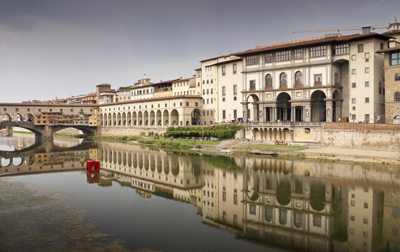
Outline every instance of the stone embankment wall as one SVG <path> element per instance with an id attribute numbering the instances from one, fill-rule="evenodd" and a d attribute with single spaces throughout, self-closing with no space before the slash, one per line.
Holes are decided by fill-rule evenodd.
<path id="1" fill-rule="evenodd" d="M 321 142 L 322 146 L 338 147 L 349 148 L 364 149 L 379 150 L 398 151 L 400 144 L 400 125 L 388 124 L 368 124 L 346 123 L 325 123 L 322 131 Z"/>
<path id="2" fill-rule="evenodd" d="M 158 133 L 158 134 L 166 132 L 166 128 L 151 128 L 123 127 L 110 127 L 112 128 L 104 127 L 98 127 L 97 135 L 114 136 L 139 136 L 143 131 L 147 136 L 148 132 L 151 132 Z"/>

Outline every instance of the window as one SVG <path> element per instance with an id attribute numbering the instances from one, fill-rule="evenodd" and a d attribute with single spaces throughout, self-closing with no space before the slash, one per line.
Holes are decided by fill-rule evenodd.
<path id="1" fill-rule="evenodd" d="M 352 120 L 356 120 L 356 115 L 354 113 L 352 116 Z M 353 201 L 351 202 L 353 203 Z M 353 206 L 355 205 L 351 205 Z M 355 203 L 354 202 L 354 204 L 355 204 Z"/>
<path id="2" fill-rule="evenodd" d="M 363 222 L 364 224 L 368 224 L 368 218 L 363 218 Z"/>
<path id="3" fill-rule="evenodd" d="M 233 74 L 236 74 L 237 72 L 237 64 L 233 64 Z"/>
<path id="4" fill-rule="evenodd" d="M 355 112 L 356 108 L 355 105 L 354 107 L 353 105 L 352 110 L 354 110 Z"/>
<path id="5" fill-rule="evenodd" d="M 224 76 L 226 73 L 226 67 L 224 66 L 222 66 L 222 75 Z"/>
<path id="6" fill-rule="evenodd" d="M 269 63 L 273 62 L 273 53 L 267 53 L 265 54 L 264 55 L 264 61 L 265 63 Z"/>
<path id="7" fill-rule="evenodd" d="M 364 52 L 363 45 L 364 44 L 359 44 L 358 47 L 358 53 L 360 53 Z"/>
<path id="8" fill-rule="evenodd" d="M 234 194 L 234 196 L 233 201 L 236 206 L 238 203 L 238 198 L 237 194 Z"/>
<path id="9" fill-rule="evenodd" d="M 213 83 L 213 79 L 212 78 L 210 82 Z"/>
<path id="10" fill-rule="evenodd" d="M 207 104 L 209 104 L 209 98 L 207 98 Z"/>
<path id="11" fill-rule="evenodd" d="M 266 208 L 265 217 L 266 221 L 271 222 L 273 217 L 273 212 L 272 208 Z"/>
<path id="12" fill-rule="evenodd" d="M 294 51 L 294 58 L 297 59 L 303 59 L 304 57 L 304 49 L 297 49 L 295 50 Z"/>
<path id="13" fill-rule="evenodd" d="M 392 53 L 390 56 L 390 65 L 400 65 L 400 52 L 396 52 L 398 53 Z"/>
<path id="14" fill-rule="evenodd" d="M 189 106 L 189 102 L 186 102 L 186 106 Z"/>
<path id="15" fill-rule="evenodd" d="M 282 61 L 286 61 L 291 60 L 291 51 L 289 50 L 290 51 L 285 51 L 277 52 L 276 55 L 276 61 L 278 62 Z"/>
<path id="16" fill-rule="evenodd" d="M 254 55 L 250 56 L 247 56 L 246 59 L 246 64 L 248 65 L 252 65 L 259 64 L 259 55 Z"/>
<path id="17" fill-rule="evenodd" d="M 314 77 L 314 85 L 317 86 L 322 86 L 322 74 L 315 74 Z"/>
<path id="18" fill-rule="evenodd" d="M 355 61 L 356 59 L 356 55 L 352 55 L 351 58 L 352 61 Z"/>
<path id="19" fill-rule="evenodd" d="M 256 88 L 256 84 L 255 80 L 251 80 L 250 83 L 250 90 L 255 90 Z"/>
<path id="20" fill-rule="evenodd" d="M 222 218 L 223 216 L 223 221 L 226 221 L 226 212 L 224 210 L 222 216 L 223 214 Z"/>
<path id="21" fill-rule="evenodd" d="M 368 237 L 368 232 L 364 231 L 363 234 L 364 237 Z"/>
<path id="22" fill-rule="evenodd" d="M 356 98 L 352 98 L 352 104 L 356 104 Z"/>
<path id="23" fill-rule="evenodd" d="M 364 203 L 364 208 L 367 209 L 368 209 L 368 203 Z"/>
<path id="24" fill-rule="evenodd" d="M 370 59 L 369 54 L 369 53 L 365 53 L 365 62 L 369 62 L 369 57 Z"/>
<path id="25" fill-rule="evenodd" d="M 266 89 L 272 89 L 272 76 L 271 74 L 267 74 L 265 78 L 266 84 Z"/>
<path id="26" fill-rule="evenodd" d="M 232 111 L 234 112 L 234 116 L 233 116 L 236 120 L 237 116 L 237 110 Z M 235 96 L 235 98 L 236 98 L 236 97 Z"/>
<path id="27" fill-rule="evenodd" d="M 321 227 L 321 216 L 316 215 L 315 217 L 314 215 L 313 224 L 314 226 Z"/>
<path id="28" fill-rule="evenodd" d="M 203 97 L 203 104 L 205 104 L 205 99 Z"/>
<path id="29" fill-rule="evenodd" d="M 282 88 L 286 88 L 287 86 L 287 74 L 284 72 L 280 74 L 280 87 Z"/>
<path id="30" fill-rule="evenodd" d="M 370 71 L 369 67 L 366 67 L 365 69 L 365 73 L 369 73 Z"/>
<path id="31" fill-rule="evenodd" d="M 226 95 L 226 88 L 224 85 L 222 88 L 222 94 L 223 96 Z"/>
<path id="32" fill-rule="evenodd" d="M 379 84 L 379 94 L 382 94 L 382 85 L 380 81 Z"/>
<path id="33" fill-rule="evenodd" d="M 351 206 L 355 206 L 355 200 L 351 200 Z"/>
<path id="34" fill-rule="evenodd" d="M 353 221 L 355 221 L 355 216 L 350 216 L 350 220 Z"/>
<path id="35" fill-rule="evenodd" d="M 336 86 L 340 86 L 339 74 L 337 73 L 335 73 L 334 76 L 334 85 Z"/>
<path id="36" fill-rule="evenodd" d="M 310 56 L 311 58 L 318 57 L 326 56 L 326 46 L 317 46 L 315 47 L 311 47 L 310 50 Z"/>
<path id="37" fill-rule="evenodd" d="M 366 81 L 365 83 L 365 87 L 369 87 L 369 81 Z"/>
<path id="38" fill-rule="evenodd" d="M 393 228 L 392 230 L 393 236 L 398 236 L 398 228 Z"/>
<path id="39" fill-rule="evenodd" d="M 350 231 L 351 234 L 354 234 L 355 232 L 355 230 L 351 228 Z"/>
<path id="40" fill-rule="evenodd" d="M 233 224 L 236 225 L 237 225 L 237 215 L 233 215 Z"/>
<path id="41" fill-rule="evenodd" d="M 206 69 L 207 73 L 208 72 L 213 70 L 213 67 L 211 66 L 207 66 Z"/>
<path id="42" fill-rule="evenodd" d="M 302 76 L 302 72 L 301 71 L 297 71 L 295 74 L 295 83 L 296 87 L 301 87 L 303 84 Z"/>
<path id="43" fill-rule="evenodd" d="M 397 207 L 393 207 L 392 210 L 392 214 L 394 218 L 399 218 L 400 214 L 400 210 L 399 212 L 400 209 Z"/>
<path id="44" fill-rule="evenodd" d="M 233 85 L 233 94 L 237 94 L 237 85 Z"/>
<path id="45" fill-rule="evenodd" d="M 369 97 L 366 97 L 365 99 L 365 103 L 369 103 Z"/>
<path id="46" fill-rule="evenodd" d="M 351 71 L 352 75 L 354 75 L 356 74 L 356 69 L 352 69 L 352 73 Z"/>
<path id="47" fill-rule="evenodd" d="M 198 102 L 195 102 L 195 106 L 197 107 L 198 106 Z"/>
<path id="48" fill-rule="evenodd" d="M 285 225 L 287 222 L 287 211 L 285 210 L 280 210 L 279 215 L 279 220 L 280 224 Z"/>
<path id="49" fill-rule="evenodd" d="M 222 119 L 226 119 L 226 111 L 224 110 L 222 110 Z"/>
<path id="50" fill-rule="evenodd" d="M 396 81 L 400 81 L 400 74 L 395 74 L 394 80 Z"/>
<path id="51" fill-rule="evenodd" d="M 211 88 L 210 93 L 213 94 L 213 88 Z"/>
<path id="52" fill-rule="evenodd" d="M 303 218 L 303 214 L 299 212 L 295 214 L 295 226 L 298 228 L 300 228 L 302 225 Z"/>
<path id="53" fill-rule="evenodd" d="M 209 94 L 209 89 L 207 89 L 207 94 Z"/>
<path id="54" fill-rule="evenodd" d="M 344 55 L 349 54 L 349 45 L 347 44 L 341 44 L 339 45 L 335 45 L 334 47 L 334 51 L 335 55 Z"/>
<path id="55" fill-rule="evenodd" d="M 205 95 L 205 89 L 203 89 L 203 95 Z"/>
<path id="56" fill-rule="evenodd" d="M 250 204 L 250 214 L 255 215 L 256 213 L 256 205 L 254 204 Z"/>

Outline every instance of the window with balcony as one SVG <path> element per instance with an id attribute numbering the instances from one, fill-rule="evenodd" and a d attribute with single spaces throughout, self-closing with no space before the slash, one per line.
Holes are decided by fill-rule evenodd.
<path id="1" fill-rule="evenodd" d="M 315 74 L 314 77 L 314 86 L 322 86 L 322 74 Z"/>

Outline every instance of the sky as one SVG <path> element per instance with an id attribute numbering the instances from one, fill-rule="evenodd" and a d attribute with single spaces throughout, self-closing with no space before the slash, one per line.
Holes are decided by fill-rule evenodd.
<path id="1" fill-rule="evenodd" d="M 189 78 L 195 74 L 195 69 L 200 67 L 200 60 L 254 48 L 256 44 L 264 44 L 321 35 L 324 33 L 291 33 L 295 30 L 374 24 L 386 24 L 394 21 L 395 15 L 400 19 L 399 0 L 337 0 L 333 1 L 317 0 L 304 1 L 296 0 L 195 0 L 17 0 L 0 0 L 0 102 L 19 102 L 31 100 L 48 100 L 95 92 L 95 86 L 102 83 L 110 83 L 114 90 L 121 86 L 132 85 L 145 75 L 155 82 L 179 78 Z M 351 31 L 343 34 L 361 33 L 361 31 Z M 376 32 L 384 32 L 387 30 L 376 30 Z"/>

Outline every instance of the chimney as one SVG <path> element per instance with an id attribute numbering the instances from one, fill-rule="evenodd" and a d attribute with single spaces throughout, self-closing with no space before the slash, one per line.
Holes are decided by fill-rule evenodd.
<path id="1" fill-rule="evenodd" d="M 371 26 L 369 25 L 365 25 L 367 26 L 363 26 L 362 29 L 362 34 L 369 34 L 371 31 Z"/>
<path id="2" fill-rule="evenodd" d="M 182 77 L 178 78 L 181 80 L 182 80 Z"/>

